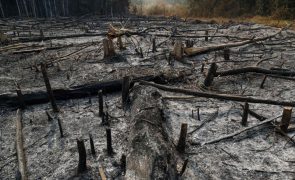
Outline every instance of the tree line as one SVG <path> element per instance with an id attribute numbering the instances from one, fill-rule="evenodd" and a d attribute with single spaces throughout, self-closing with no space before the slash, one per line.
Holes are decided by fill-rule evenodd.
<path id="1" fill-rule="evenodd" d="M 0 0 L 0 18 L 7 17 L 15 16 L 22 17 L 47 17 L 52 18 L 50 17 L 67 16 L 74 16 L 86 14 L 90 13 L 94 13 L 102 15 L 119 15 L 123 14 L 128 13 L 129 0 Z"/>

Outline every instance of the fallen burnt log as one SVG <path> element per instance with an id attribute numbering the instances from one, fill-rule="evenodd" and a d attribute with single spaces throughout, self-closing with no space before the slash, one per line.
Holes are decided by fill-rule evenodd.
<path id="1" fill-rule="evenodd" d="M 86 33 L 82 34 L 74 34 L 70 35 L 56 36 L 35 37 L 31 38 L 20 38 L 16 41 L 19 42 L 23 42 L 21 43 L 30 42 L 38 42 L 42 41 L 55 40 L 71 38 L 89 37 L 105 36 L 108 34 L 106 33 Z"/>
<path id="2" fill-rule="evenodd" d="M 220 71 L 215 73 L 215 77 L 220 76 L 225 76 L 236 75 L 244 73 L 250 73 L 250 72 L 266 74 L 274 75 L 289 76 L 295 76 L 295 71 L 290 71 L 274 70 L 270 70 L 257 67 L 246 67 L 244 68 L 236 69 L 225 71 Z"/>
<path id="3" fill-rule="evenodd" d="M 202 92 L 184 89 L 167 86 L 153 83 L 144 81 L 140 81 L 141 84 L 146 85 L 152 86 L 162 90 L 171 92 L 187 94 L 188 95 L 196 96 L 200 97 L 217 99 L 224 100 L 236 101 L 240 102 L 257 103 L 265 104 L 276 105 L 288 106 L 295 107 L 295 102 L 289 101 L 290 102 L 287 101 L 271 100 L 254 98 L 242 96 L 233 95 L 223 94 L 218 94 L 207 92 Z"/>
<path id="4" fill-rule="evenodd" d="M 122 79 L 117 79 L 119 80 L 114 80 L 89 84 L 81 85 L 72 87 L 69 89 L 53 89 L 53 94 L 56 100 L 61 100 L 76 99 L 80 98 L 89 97 L 89 95 L 97 95 L 99 90 L 102 90 L 104 94 L 118 92 L 122 90 Z M 181 79 L 187 75 L 192 73 L 188 71 L 181 71 L 175 74 L 175 76 L 171 77 L 168 72 L 160 73 L 157 75 L 153 75 L 134 78 L 132 82 L 131 81 L 131 86 L 133 86 L 134 82 L 142 80 L 149 81 L 153 81 L 162 84 L 164 84 L 169 81 L 173 81 Z M 46 91 L 33 91 L 29 92 L 23 92 L 23 99 L 26 105 L 41 104 L 49 102 L 48 95 Z M 0 107 L 15 107 L 19 106 L 19 101 L 18 96 L 14 93 L 6 93 L 0 95 Z"/>
<path id="5" fill-rule="evenodd" d="M 129 124 L 131 124 L 129 138 L 129 152 L 127 158 L 127 163 L 125 179 L 136 180 L 141 179 L 145 179 L 149 180 L 154 179 L 177 179 L 178 174 L 176 170 L 175 159 L 176 149 L 171 141 L 169 141 L 167 129 L 165 121 L 163 118 L 161 108 L 161 96 L 157 89 L 155 88 L 143 86 L 136 86 L 131 95 L 131 115 Z"/>
<path id="6" fill-rule="evenodd" d="M 214 51 L 223 50 L 229 48 L 242 46 L 253 43 L 261 41 L 266 41 L 264 40 L 270 39 L 281 33 L 283 30 L 282 28 L 281 30 L 274 34 L 269 36 L 258 38 L 254 38 L 252 39 L 239 42 L 230 43 L 217 45 L 201 47 L 197 47 L 185 48 L 184 51 L 186 55 L 191 56 L 195 56 L 197 55 L 206 53 Z"/>

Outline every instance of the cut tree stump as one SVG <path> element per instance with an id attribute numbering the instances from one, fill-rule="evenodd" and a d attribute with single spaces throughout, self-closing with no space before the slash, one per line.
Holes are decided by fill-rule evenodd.
<path id="1" fill-rule="evenodd" d="M 18 83 L 15 83 L 16 87 L 16 91 L 18 98 L 20 106 L 21 109 L 25 109 L 26 106 L 25 103 L 21 89 Z"/>
<path id="2" fill-rule="evenodd" d="M 77 139 L 77 145 L 79 156 L 78 168 L 77 171 L 79 174 L 85 172 L 87 170 L 86 159 L 86 153 L 85 144 L 83 140 Z"/>
<path id="3" fill-rule="evenodd" d="M 103 38 L 103 44 L 104 54 L 104 58 L 107 58 L 113 56 L 115 53 L 113 42 L 111 39 L 109 39 L 105 38 L 104 40 Z"/>
<path id="4" fill-rule="evenodd" d="M 186 140 L 188 125 L 189 124 L 182 124 L 181 127 L 180 135 L 179 140 L 177 145 L 177 149 L 180 153 L 184 153 L 185 152 Z"/>
<path id="5" fill-rule="evenodd" d="M 248 117 L 249 111 L 249 104 L 246 102 L 243 109 L 244 111 L 243 110 L 242 120 L 241 124 L 244 126 L 248 125 L 247 124 Z"/>
<path id="6" fill-rule="evenodd" d="M 146 179 L 144 180 L 161 179 L 177 179 L 177 171 L 176 171 L 174 155 L 176 150 L 171 141 L 168 141 L 168 134 L 165 130 L 165 126 L 161 108 L 161 94 L 154 88 L 143 86 L 137 86 L 133 91 L 131 97 L 131 117 L 128 123 L 131 124 L 129 137 L 128 139 L 130 143 L 129 152 L 127 158 L 127 163 L 125 179 L 133 180 Z"/>
<path id="7" fill-rule="evenodd" d="M 287 133 L 288 129 L 292 116 L 292 109 L 294 108 L 290 107 L 285 107 L 283 111 L 283 113 L 281 121 L 280 128 L 283 132 Z"/>
<path id="8" fill-rule="evenodd" d="M 183 56 L 183 46 L 182 42 L 178 40 L 178 42 L 177 40 L 174 46 L 173 54 L 176 60 L 181 60 Z"/>
<path id="9" fill-rule="evenodd" d="M 216 63 L 212 63 L 206 76 L 204 83 L 205 86 L 208 87 L 212 85 L 216 72 L 218 67 Z"/>

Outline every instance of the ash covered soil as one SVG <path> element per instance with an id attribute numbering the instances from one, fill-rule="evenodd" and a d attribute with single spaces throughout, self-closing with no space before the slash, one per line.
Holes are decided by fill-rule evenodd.
<path id="1" fill-rule="evenodd" d="M 47 91 L 38 65 L 41 61 L 49 63 L 48 74 L 53 89 L 61 88 L 68 89 L 73 86 L 119 79 L 125 76 L 137 77 L 165 73 L 170 77 L 184 71 L 189 75 L 165 85 L 200 91 L 236 95 L 243 95 L 248 97 L 277 100 L 294 101 L 295 93 L 294 78 L 285 79 L 268 77 L 263 88 L 259 88 L 265 75 L 256 73 L 251 73 L 215 78 L 212 86 L 205 90 L 202 85 L 205 75 L 201 71 L 203 65 L 206 73 L 212 62 L 216 62 L 219 70 L 228 70 L 257 65 L 265 69 L 278 68 L 288 71 L 295 71 L 295 32 L 287 29 L 271 39 L 238 47 L 230 48 L 230 60 L 224 60 L 223 51 L 216 51 L 192 57 L 184 57 L 183 61 L 169 60 L 169 54 L 173 49 L 176 40 L 180 40 L 185 44 L 185 40 L 192 40 L 195 47 L 201 47 L 241 41 L 248 39 L 267 36 L 277 33 L 279 29 L 262 25 L 247 23 L 243 24 L 231 23 L 221 25 L 210 22 L 201 22 L 194 20 L 183 20 L 175 18 L 148 17 L 108 18 L 92 16 L 80 18 L 67 18 L 47 20 L 41 19 L 25 19 L 21 20 L 11 19 L 0 19 L 1 32 L 11 37 L 9 44 L 3 44 L 0 48 L 0 94 L 15 93 L 15 81 L 19 84 L 23 92 L 39 90 Z M 185 154 L 180 154 L 176 166 L 180 169 L 187 158 L 188 166 L 181 179 L 295 179 L 295 151 L 293 142 L 276 132 L 273 125 L 268 124 L 258 127 L 227 140 L 204 145 L 206 142 L 237 131 L 244 128 L 241 124 L 243 110 L 241 106 L 243 103 L 188 96 L 158 90 L 163 99 L 163 110 L 172 143 L 177 144 L 182 123 L 188 123 L 188 135 Z M 52 112 L 50 103 L 30 106 L 23 111 L 23 132 L 29 179 L 100 179 L 99 167 L 103 169 L 108 179 L 120 179 L 124 178 L 120 165 L 121 154 L 128 154 L 128 136 L 131 130 L 128 121 L 131 112 L 122 110 L 120 93 L 104 93 L 104 111 L 109 113 L 115 155 L 108 156 L 106 150 L 106 126 L 101 124 L 102 120 L 98 115 L 99 106 L 97 97 L 93 96 L 83 99 L 76 99 L 57 102 L 61 112 L 57 114 L 61 121 L 65 137 L 61 138 L 57 121 L 49 121 L 45 111 Z M 0 114 L 0 179 L 14 179 L 18 166 L 15 145 L 16 128 L 15 124 L 16 108 L 2 106 Z M 122 27 L 136 31 L 146 30 L 144 36 L 135 35 L 122 37 L 125 50 L 119 50 L 115 38 L 116 56 L 111 58 L 104 58 L 102 43 L 110 24 L 118 28 Z M 250 103 L 250 109 L 269 119 L 283 113 L 283 107 L 279 106 Z M 77 138 L 84 139 L 87 152 L 87 172 L 81 175 L 76 174 L 78 162 Z M 39 38 L 41 33 L 45 37 L 63 36 L 78 34 L 97 34 L 97 36 L 87 36 L 53 39 L 40 41 L 18 42 L 25 39 Z M 97 156 L 92 156 L 90 152 L 89 133 L 93 136 Z M 254 117 L 249 116 L 247 127 L 261 122 Z M 156 38 L 157 52 L 152 52 L 152 37 Z M 209 35 L 208 41 L 204 40 L 206 30 Z M 295 134 L 290 131 L 287 136 L 291 137 Z M 34 48 L 35 52 L 24 52 Z M 196 117 L 198 108 L 200 116 Z M 293 118 L 290 127 L 295 123 Z M 143 54 L 138 53 L 142 49 Z"/>

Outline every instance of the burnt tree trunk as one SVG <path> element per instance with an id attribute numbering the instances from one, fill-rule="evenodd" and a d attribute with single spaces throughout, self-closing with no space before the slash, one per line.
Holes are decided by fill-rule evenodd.
<path id="1" fill-rule="evenodd" d="M 166 125 L 162 116 L 161 105 L 161 94 L 154 88 L 143 86 L 138 86 L 134 88 L 131 98 L 131 118 L 129 123 L 132 124 L 129 139 L 130 146 L 129 151 L 129 155 L 127 156 L 126 179 L 138 180 L 139 179 L 176 179 L 177 175 L 174 158 L 175 150 L 171 142 L 169 142 L 167 134 L 165 130 Z"/>

